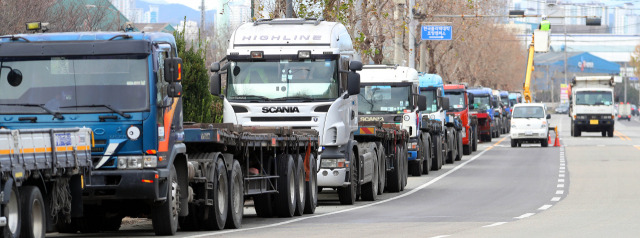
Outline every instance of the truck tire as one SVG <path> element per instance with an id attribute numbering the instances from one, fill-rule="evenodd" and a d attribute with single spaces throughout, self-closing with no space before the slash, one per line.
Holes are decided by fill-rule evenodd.
<path id="1" fill-rule="evenodd" d="M 229 187 L 228 208 L 228 216 L 226 220 L 225 228 L 230 229 L 236 229 L 241 228 L 243 215 L 244 205 L 244 179 L 241 166 L 238 161 L 234 159 L 231 172 L 229 175 Z"/>
<path id="2" fill-rule="evenodd" d="M 511 139 L 511 147 L 517 147 L 518 144 L 516 140 L 515 139 Z"/>
<path id="3" fill-rule="evenodd" d="M 430 146 L 431 145 L 430 140 L 430 138 L 427 134 L 427 136 L 423 138 L 421 146 L 422 146 L 421 149 L 425 151 L 423 153 L 424 157 L 421 166 L 423 166 L 422 173 L 425 174 L 429 174 L 430 171 L 432 166 L 432 161 L 433 159 L 431 155 L 432 150 Z"/>
<path id="4" fill-rule="evenodd" d="M 474 130 L 473 134 L 472 147 L 472 151 L 477 151 L 478 135 L 477 127 L 475 127 Z"/>
<path id="5" fill-rule="evenodd" d="M 357 166 L 357 163 L 354 163 L 356 159 L 353 150 L 349 150 L 351 162 L 349 166 L 348 177 L 349 175 L 350 184 L 346 187 L 341 187 L 337 189 L 338 194 L 339 196 L 339 200 L 342 205 L 351 205 L 355 203 L 356 199 L 357 176 L 355 167 Z"/>
<path id="6" fill-rule="evenodd" d="M 458 131 L 457 134 L 457 149 L 456 154 L 455 161 L 460 161 L 462 157 L 463 151 L 463 147 L 462 136 L 461 131 Z"/>
<path id="7" fill-rule="evenodd" d="M 201 229 L 200 219 L 201 211 L 202 207 L 193 203 L 189 203 L 191 204 L 188 204 L 189 214 L 188 216 L 179 217 L 178 220 L 179 227 L 181 231 L 197 231 Z"/>
<path id="8" fill-rule="evenodd" d="M 575 137 L 580 137 L 581 135 L 581 130 L 578 128 L 576 128 L 575 127 L 574 132 Z"/>
<path id="9" fill-rule="evenodd" d="M 378 195 L 382 195 L 384 191 L 386 184 L 386 175 L 387 171 L 386 164 L 386 154 L 383 145 L 378 143 L 377 145 L 378 149 L 377 151 L 378 161 Z"/>
<path id="10" fill-rule="evenodd" d="M 602 137 L 606 137 L 607 135 L 607 131 L 609 130 L 603 130 L 602 132 L 601 130 L 601 135 Z"/>
<path id="11" fill-rule="evenodd" d="M 441 162 L 443 161 L 442 154 L 442 147 L 441 136 L 437 135 L 433 137 L 435 138 L 433 141 L 435 149 L 434 149 L 432 154 L 433 154 L 432 170 L 437 171 L 441 169 L 443 163 Z"/>
<path id="12" fill-rule="evenodd" d="M 408 161 L 408 155 L 407 153 L 406 144 L 404 144 L 405 146 L 399 145 L 400 149 L 401 153 L 400 152 L 401 158 L 400 162 L 401 170 L 400 169 L 402 179 L 401 184 L 400 191 L 404 191 L 404 189 L 407 183 L 408 173 L 408 165 L 407 167 Z"/>
<path id="13" fill-rule="evenodd" d="M 264 218 L 269 218 L 274 216 L 274 203 L 275 198 L 274 194 L 268 193 L 263 194 L 255 195 L 253 197 L 255 211 L 257 216 Z M 273 157 L 269 157 L 265 160 L 264 171 L 260 171 L 265 174 L 270 175 L 274 175 L 274 165 L 275 165 Z M 270 179 L 267 183 L 276 184 L 274 180 Z"/>
<path id="14" fill-rule="evenodd" d="M 22 226 L 21 237 L 30 238 L 44 238 L 46 233 L 45 205 L 40 190 L 35 186 L 25 186 L 20 188 L 22 211 L 21 220 Z"/>
<path id="15" fill-rule="evenodd" d="M 612 126 L 608 129 L 607 136 L 609 137 L 613 137 L 614 135 L 614 127 Z"/>
<path id="16" fill-rule="evenodd" d="M 413 163 L 409 164 L 409 169 L 411 173 L 412 176 L 417 176 L 417 177 L 421 176 L 423 172 L 423 168 L 422 161 L 424 161 L 424 151 L 421 147 L 422 143 L 422 139 L 419 138 L 417 142 L 418 144 L 417 156 L 417 160 L 414 160 Z"/>
<path id="17" fill-rule="evenodd" d="M 179 184 L 177 178 L 177 173 L 174 165 L 172 164 L 170 167 L 170 175 L 167 181 L 168 185 L 167 193 L 167 197 L 166 201 L 159 205 L 153 208 L 152 217 L 152 223 L 155 234 L 164 236 L 169 235 L 175 235 L 178 225 L 178 215 L 179 205 L 178 198 L 179 200 L 180 189 Z"/>
<path id="18" fill-rule="evenodd" d="M 454 133 L 449 132 L 448 135 L 448 137 L 446 139 L 447 146 L 446 155 L 446 159 L 445 163 L 453 164 L 454 162 L 454 151 L 456 147 L 455 144 L 455 137 Z"/>
<path id="19" fill-rule="evenodd" d="M 296 216 L 301 216 L 304 212 L 305 203 L 306 199 L 306 194 L 305 183 L 306 185 L 305 176 L 304 161 L 301 155 L 299 154 L 295 155 L 296 165 L 295 181 L 296 187 L 295 191 L 296 197 L 295 195 L 296 201 L 296 208 L 294 214 Z"/>
<path id="20" fill-rule="evenodd" d="M 314 214 L 318 203 L 318 197 L 317 176 L 317 172 L 316 161 L 314 155 L 310 153 L 309 160 L 309 172 L 308 181 L 305 182 L 306 196 L 305 194 L 306 202 L 305 200 L 304 214 Z"/>
<path id="21" fill-rule="evenodd" d="M 362 186 L 361 195 L 362 200 L 367 201 L 375 201 L 377 197 L 378 193 L 379 185 L 378 181 L 379 177 L 378 175 L 379 170 L 377 161 L 373 163 L 374 165 L 373 171 L 372 180 L 371 182 L 367 183 Z"/>
<path id="22" fill-rule="evenodd" d="M 22 200 L 18 190 L 14 185 L 11 189 L 11 193 L 8 204 L 3 205 L 3 215 L 7 220 L 7 224 L 3 227 L 2 238 L 16 238 L 21 237 L 20 234 L 22 227 L 21 201 Z"/>
<path id="23" fill-rule="evenodd" d="M 208 176 L 208 180 L 213 184 L 213 189 L 207 191 L 209 199 L 212 199 L 213 205 L 206 207 L 208 215 L 203 221 L 203 228 L 206 230 L 220 230 L 224 228 L 229 213 L 227 200 L 229 196 L 229 187 L 227 171 L 223 158 L 212 158 L 216 162 L 211 165 Z"/>
<path id="24" fill-rule="evenodd" d="M 541 142 L 541 147 L 548 147 L 548 140 L 547 139 L 543 139 Z"/>
<path id="25" fill-rule="evenodd" d="M 393 164 L 394 168 L 390 170 L 388 175 L 387 178 L 387 187 L 389 192 L 400 192 L 400 189 L 402 181 L 402 176 L 400 172 L 400 166 L 399 164 L 401 159 L 400 152 L 398 148 L 398 146 L 397 146 L 395 147 L 393 152 L 394 152 L 392 160 L 393 160 Z"/>
<path id="26" fill-rule="evenodd" d="M 283 217 L 290 217 L 294 216 L 295 211 L 296 207 L 296 193 L 295 164 L 292 156 L 288 154 L 284 155 L 279 155 L 277 159 L 279 177 L 277 182 L 278 188 L 278 192 L 275 197 L 276 197 L 276 209 L 278 216 Z"/>

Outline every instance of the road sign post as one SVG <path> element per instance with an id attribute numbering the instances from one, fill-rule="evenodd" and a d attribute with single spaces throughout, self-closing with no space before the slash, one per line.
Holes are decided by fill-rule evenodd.
<path id="1" fill-rule="evenodd" d="M 421 28 L 421 40 L 452 40 L 452 26 L 432 25 L 423 25 Z"/>

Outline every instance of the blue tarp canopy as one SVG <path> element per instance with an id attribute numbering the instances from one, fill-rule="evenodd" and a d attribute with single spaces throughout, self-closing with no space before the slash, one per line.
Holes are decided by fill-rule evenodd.
<path id="1" fill-rule="evenodd" d="M 620 65 L 595 56 L 587 52 L 567 52 L 567 70 L 570 75 L 591 74 L 618 75 L 620 72 Z M 534 57 L 534 66 L 549 66 L 551 70 L 564 71 L 564 61 L 565 57 L 564 52 L 548 52 L 550 53 L 536 54 Z"/>

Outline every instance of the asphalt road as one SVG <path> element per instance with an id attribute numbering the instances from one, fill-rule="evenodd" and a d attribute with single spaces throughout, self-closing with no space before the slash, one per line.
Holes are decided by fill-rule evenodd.
<path id="1" fill-rule="evenodd" d="M 565 115 L 552 115 L 551 124 L 558 126 L 562 147 L 542 148 L 538 145 L 527 145 L 521 148 L 510 148 L 508 135 L 489 143 L 479 144 L 478 151 L 451 165 L 445 165 L 442 170 L 420 177 L 410 177 L 407 188 L 402 193 L 385 193 L 375 202 L 359 202 L 354 206 L 340 206 L 334 192 L 325 190 L 320 197 L 320 205 L 314 215 L 290 218 L 257 218 L 251 206 L 246 207 L 242 229 L 211 232 L 178 232 L 177 237 L 209 237 L 218 235 L 236 237 L 345 237 L 350 236 L 395 237 L 399 236 L 418 237 L 599 237 L 607 235 L 618 237 L 636 237 L 640 232 L 637 222 L 640 216 L 640 174 L 636 170 L 640 165 L 640 122 L 636 117 L 630 122 L 616 122 L 615 138 L 602 138 L 599 133 L 583 133 L 583 137 L 573 138 L 569 135 L 569 118 Z M 130 237 L 153 236 L 150 223 L 147 219 L 125 224 L 118 233 L 78 234 L 70 237 Z M 49 234 L 56 237 L 67 237 L 71 235 Z"/>

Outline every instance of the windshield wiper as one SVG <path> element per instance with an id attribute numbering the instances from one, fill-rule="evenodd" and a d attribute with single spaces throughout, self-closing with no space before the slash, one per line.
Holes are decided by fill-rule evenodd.
<path id="1" fill-rule="evenodd" d="M 78 105 L 59 107 L 62 108 L 68 108 L 87 107 L 103 107 L 108 109 L 116 113 L 125 118 L 131 118 L 131 115 L 123 112 L 110 106 L 111 105 L 101 104 L 93 104 L 89 105 Z"/>
<path id="2" fill-rule="evenodd" d="M 0 104 L 0 105 L 5 106 L 15 106 L 34 107 L 38 107 L 44 110 L 48 113 L 54 116 L 54 118 L 60 119 L 64 119 L 64 118 L 60 112 L 55 112 L 45 107 L 44 104 Z"/>
<path id="3" fill-rule="evenodd" d="M 307 100 L 312 101 L 313 99 L 312 97 L 306 96 L 287 96 L 285 97 L 275 98 L 271 100 L 283 100 L 290 99 L 297 100 L 295 99 L 303 100 Z"/>
<path id="4" fill-rule="evenodd" d="M 264 96 L 256 95 L 252 95 L 244 94 L 246 95 L 241 95 L 229 96 L 229 98 L 234 99 L 241 99 L 239 100 L 247 99 L 247 97 L 252 97 L 260 99 L 267 101 L 272 100 L 269 98 Z"/>

